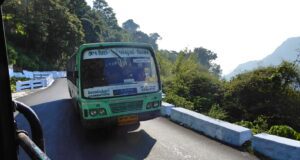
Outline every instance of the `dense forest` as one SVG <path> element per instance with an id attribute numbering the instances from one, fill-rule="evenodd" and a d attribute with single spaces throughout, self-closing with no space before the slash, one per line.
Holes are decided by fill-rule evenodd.
<path id="1" fill-rule="evenodd" d="M 158 48 L 156 41 L 161 37 L 156 33 L 147 34 L 139 30 L 139 25 L 132 20 L 125 21 L 122 27 L 119 26 L 112 8 L 103 0 L 95 0 L 92 8 L 83 0 L 67 0 L 63 1 L 55 0 L 14 0 L 3 3 L 4 21 L 9 54 L 10 64 L 15 64 L 16 67 L 31 70 L 64 70 L 67 59 L 76 51 L 77 47 L 84 43 L 102 42 L 131 41 L 150 43 L 156 50 Z"/>
<path id="2" fill-rule="evenodd" d="M 213 61 L 217 59 L 217 53 L 202 47 L 197 47 L 192 50 L 184 49 L 179 52 L 159 49 L 157 42 L 161 37 L 158 33 L 147 34 L 139 30 L 139 26 L 131 18 L 119 26 L 113 9 L 103 0 L 95 0 L 92 8 L 83 0 L 67 0 L 63 1 L 55 0 L 12 0 L 5 2 L 3 9 L 10 65 L 11 63 L 17 68 L 32 70 L 64 70 L 67 59 L 72 55 L 80 44 L 96 42 L 129 41 L 150 43 L 156 51 L 157 58 L 160 65 L 160 71 L 163 84 L 163 91 L 166 95 L 165 101 L 184 107 L 209 116 L 241 125 L 252 129 L 254 133 L 265 132 L 300 140 L 300 119 L 298 115 L 300 111 L 300 79 L 299 66 L 295 63 L 284 62 L 279 66 L 260 68 L 256 70 L 240 74 L 228 81 L 221 79 L 221 67 Z"/>

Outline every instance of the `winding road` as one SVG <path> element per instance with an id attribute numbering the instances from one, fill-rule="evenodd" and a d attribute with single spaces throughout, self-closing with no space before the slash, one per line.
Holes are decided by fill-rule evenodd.
<path id="1" fill-rule="evenodd" d="M 152 120 L 141 122 L 139 126 L 121 127 L 110 130 L 102 130 L 88 131 L 82 128 L 79 121 L 79 117 L 75 113 L 67 89 L 67 83 L 66 79 L 58 79 L 48 88 L 18 99 L 16 99 L 32 107 L 39 117 L 43 127 L 47 154 L 52 160 L 76 160 L 99 159 L 107 160 L 111 159 L 116 160 L 138 160 L 142 159 L 161 160 L 159 159 L 181 160 L 185 159 L 192 160 L 243 160 L 247 159 L 252 160 L 259 159 L 248 153 L 226 145 L 183 127 L 165 118 L 157 118 Z M 29 131 L 29 126 L 23 116 L 18 114 L 16 118 L 17 124 L 19 129 L 23 129 Z M 20 159 L 29 159 L 22 149 L 20 149 Z"/>

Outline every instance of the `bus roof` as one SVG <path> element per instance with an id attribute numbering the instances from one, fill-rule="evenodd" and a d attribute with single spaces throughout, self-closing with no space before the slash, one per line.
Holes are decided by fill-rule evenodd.
<path id="1" fill-rule="evenodd" d="M 101 43 L 92 43 L 82 44 L 79 49 L 80 50 L 82 50 L 86 48 L 95 48 L 99 47 L 120 46 L 131 46 L 144 47 L 153 49 L 151 45 L 146 43 L 129 42 L 128 42 L 105 42 Z"/>
<path id="2" fill-rule="evenodd" d="M 88 43 L 80 45 L 80 46 L 77 50 L 71 57 L 72 57 L 78 54 L 79 55 L 81 55 L 82 51 L 88 48 L 97 48 L 113 46 L 120 46 L 124 47 L 129 46 L 134 46 L 147 48 L 151 50 L 152 50 L 152 52 L 154 51 L 152 46 L 150 44 L 137 42 L 103 42 L 99 43 Z"/>

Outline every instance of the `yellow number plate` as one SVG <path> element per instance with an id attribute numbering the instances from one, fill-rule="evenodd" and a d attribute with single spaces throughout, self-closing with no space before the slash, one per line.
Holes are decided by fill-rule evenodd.
<path id="1" fill-rule="evenodd" d="M 119 126 L 133 124 L 138 122 L 138 116 L 136 115 L 130 115 L 132 116 L 128 116 L 118 117 L 118 124 Z"/>

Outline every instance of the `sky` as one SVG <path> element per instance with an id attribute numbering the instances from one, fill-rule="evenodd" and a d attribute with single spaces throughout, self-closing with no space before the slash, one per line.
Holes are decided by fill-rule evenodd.
<path id="1" fill-rule="evenodd" d="M 113 9 L 120 25 L 128 19 L 133 19 L 135 23 L 140 24 L 140 30 L 148 34 L 156 32 L 163 38 L 158 41 L 159 49 L 163 49 L 179 51 L 186 48 L 191 49 L 198 47 L 203 47 L 217 53 L 218 57 L 215 63 L 220 64 L 224 75 L 228 74 L 240 64 L 252 60 L 259 60 L 270 54 L 284 41 L 288 38 L 300 36 L 300 22 L 299 18 L 300 12 L 299 8 L 300 4 L 300 0 L 203 0 L 110 0 L 105 0 Z M 92 5 L 92 0 L 87 0 L 88 4 Z"/>

